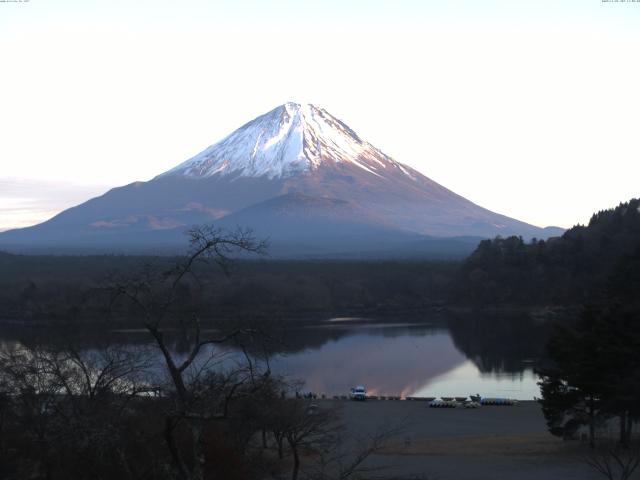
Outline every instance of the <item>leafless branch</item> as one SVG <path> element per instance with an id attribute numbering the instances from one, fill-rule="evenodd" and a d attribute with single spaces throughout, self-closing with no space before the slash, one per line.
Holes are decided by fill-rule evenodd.
<path id="1" fill-rule="evenodd" d="M 584 460 L 586 464 L 606 478 L 610 480 L 628 480 L 640 465 L 640 445 L 635 444 L 625 448 L 618 445 L 600 445 L 595 449 L 591 450 Z"/>

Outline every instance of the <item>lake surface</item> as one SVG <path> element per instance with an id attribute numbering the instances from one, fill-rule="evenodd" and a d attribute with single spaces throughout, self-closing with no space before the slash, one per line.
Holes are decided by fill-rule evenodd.
<path id="1" fill-rule="evenodd" d="M 370 394 L 400 396 L 465 396 L 478 393 L 485 397 L 507 397 L 525 400 L 540 396 L 534 369 L 540 358 L 548 329 L 526 318 L 472 318 L 431 323 L 422 319 L 418 322 L 387 322 L 345 319 L 324 322 L 320 325 L 287 327 L 281 349 L 270 358 L 271 371 L 304 382 L 301 391 L 329 395 L 346 395 L 350 386 L 364 385 Z M 163 367 L 162 358 L 145 331 L 121 330 L 73 337 L 73 343 L 82 350 L 96 350 L 107 336 L 112 343 L 151 351 L 160 372 Z M 50 335 L 37 329 L 0 332 L 0 338 L 4 343 L 29 345 L 54 341 Z M 241 360 L 240 352 L 227 348 L 226 364 Z M 72 334 L 59 333 L 58 346 L 70 341 Z M 171 345 L 175 352 L 187 352 L 177 341 Z"/>
<path id="2" fill-rule="evenodd" d="M 305 381 L 305 390 L 332 395 L 346 394 L 351 385 L 364 385 L 369 393 L 375 395 L 414 396 L 463 396 L 479 393 L 483 396 L 507 397 L 521 399 L 532 399 L 539 394 L 537 379 L 529 359 L 523 359 L 520 371 L 509 371 L 500 368 L 483 371 L 482 361 L 476 362 L 457 347 L 449 329 L 434 326 L 377 324 L 338 327 L 328 326 L 324 328 L 341 334 L 321 344 L 292 353 L 278 355 L 272 359 L 271 366 L 275 372 Z M 318 328 L 308 328 L 308 335 L 318 335 Z"/>

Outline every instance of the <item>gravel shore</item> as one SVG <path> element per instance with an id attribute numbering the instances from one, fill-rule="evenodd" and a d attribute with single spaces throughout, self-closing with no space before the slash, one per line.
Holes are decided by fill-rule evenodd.
<path id="1" fill-rule="evenodd" d="M 577 442 L 564 442 L 549 434 L 539 405 L 532 401 L 521 402 L 515 406 L 486 406 L 476 409 L 453 408 L 449 409 L 430 409 L 425 401 L 387 401 L 377 400 L 362 402 L 324 400 L 318 402 L 323 406 L 340 408 L 342 419 L 349 431 L 359 436 L 369 435 L 383 428 L 401 425 L 402 431 L 396 435 L 383 452 L 370 458 L 369 466 L 389 467 L 383 473 L 401 478 L 416 478 L 432 480 L 486 480 L 501 479 L 536 480 L 541 479 L 556 480 L 573 479 L 588 480 L 601 478 L 584 463 L 585 446 Z"/>

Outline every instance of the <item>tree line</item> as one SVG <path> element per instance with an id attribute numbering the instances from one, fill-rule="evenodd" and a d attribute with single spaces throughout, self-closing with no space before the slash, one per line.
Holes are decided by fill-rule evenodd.
<path id="1" fill-rule="evenodd" d="M 459 264 L 455 262 L 417 261 L 285 261 L 260 258 L 234 262 L 230 275 L 196 265 L 195 269 L 204 283 L 185 282 L 176 294 L 210 312 L 209 317 L 231 316 L 269 312 L 275 317 L 306 320 L 322 319 L 332 315 L 418 312 L 434 305 L 447 303 L 452 279 Z M 160 270 L 170 268 L 178 259 L 169 257 L 92 256 L 82 257 L 0 255 L 0 320 L 26 324 L 74 325 L 114 322 L 108 310 L 109 299 L 103 287 L 123 274 L 153 269 Z"/>

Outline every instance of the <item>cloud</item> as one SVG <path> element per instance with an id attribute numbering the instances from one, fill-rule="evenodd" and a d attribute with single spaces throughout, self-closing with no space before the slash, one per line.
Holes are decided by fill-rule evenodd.
<path id="1" fill-rule="evenodd" d="M 25 179 L 0 177 L 0 231 L 30 226 L 45 221 L 63 210 L 76 205 L 105 192 L 109 188 L 105 186 L 86 185 L 30 180 Z"/>

